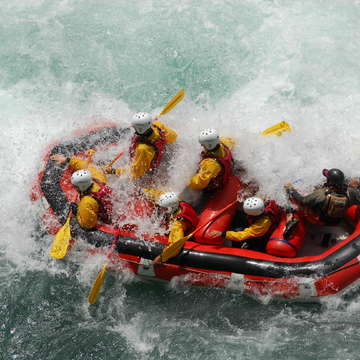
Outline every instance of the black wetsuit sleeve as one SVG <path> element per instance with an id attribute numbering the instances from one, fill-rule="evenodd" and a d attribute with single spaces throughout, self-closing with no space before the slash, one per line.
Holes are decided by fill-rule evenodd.
<path id="1" fill-rule="evenodd" d="M 316 209 L 321 210 L 323 207 L 326 201 L 326 190 L 322 188 L 323 189 L 319 189 L 304 197 L 303 200 L 302 205 L 309 207 L 315 210 Z"/>
<path id="2" fill-rule="evenodd" d="M 295 200 L 298 204 L 307 207 L 311 208 L 315 210 L 321 210 L 326 200 L 326 194 L 324 189 L 319 189 L 306 196 L 303 196 L 298 192 L 294 189 L 290 189 L 290 192 L 289 192 L 291 199 Z"/>
<path id="3" fill-rule="evenodd" d="M 353 187 L 349 187 L 348 190 L 350 205 L 360 205 L 360 190 L 356 188 Z"/>
<path id="4" fill-rule="evenodd" d="M 292 188 L 287 191 L 289 196 L 291 200 L 293 200 L 302 205 L 303 205 L 304 196 L 301 195 L 298 191 L 293 188 Z"/>

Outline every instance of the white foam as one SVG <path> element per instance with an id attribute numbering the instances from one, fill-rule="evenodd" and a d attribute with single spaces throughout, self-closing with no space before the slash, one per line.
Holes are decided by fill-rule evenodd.
<path id="1" fill-rule="evenodd" d="M 214 2 L 204 8 L 192 7 L 188 3 L 175 6 L 164 2 L 165 9 L 182 14 L 192 11 L 200 26 L 190 44 L 188 40 L 193 22 L 183 17 L 186 26 L 181 27 L 177 17 L 159 18 L 155 25 L 161 36 L 160 43 L 149 42 L 137 59 L 139 69 L 146 62 L 143 80 L 138 75 L 131 81 L 135 57 L 141 47 L 139 43 L 130 44 L 119 67 L 119 52 L 116 48 L 100 46 L 97 38 L 84 40 L 85 44 L 63 38 L 68 19 L 62 15 L 74 13 L 78 18 L 83 13 L 71 1 L 63 1 L 45 13 L 37 13 L 43 1 L 22 2 L 6 7 L 5 19 L 11 19 L 12 10 L 21 15 L 16 18 L 16 26 L 32 24 L 35 17 L 42 26 L 35 48 L 31 47 L 33 38 L 27 43 L 22 43 L 21 52 L 34 57 L 43 65 L 51 62 L 52 57 L 62 60 L 65 69 L 70 63 L 72 71 L 60 73 L 66 77 L 59 80 L 46 68 L 34 78 L 26 77 L 0 90 L 0 122 L 3 135 L 0 147 L 2 154 L 0 159 L 1 229 L 0 247 L 6 250 L 6 257 L 17 264 L 25 264 L 29 268 L 41 266 L 33 256 L 40 246 L 46 259 L 49 245 L 36 242 L 36 225 L 39 215 L 39 206 L 31 203 L 28 197 L 32 183 L 40 166 L 43 150 L 48 144 L 69 134 L 72 130 L 86 126 L 95 120 L 105 119 L 127 125 L 131 113 L 136 110 L 150 110 L 157 115 L 162 106 L 151 107 L 149 97 L 157 80 L 164 82 L 181 75 L 181 83 L 187 89 L 186 99 L 161 120 L 178 131 L 178 152 L 170 169 L 168 187 L 180 193 L 196 169 L 201 149 L 197 141 L 198 131 L 205 127 L 215 126 L 222 136 L 232 136 L 237 142 L 234 152 L 235 158 L 242 161 L 248 172 L 246 178 L 259 181 L 261 193 L 277 200 L 282 204 L 287 203 L 282 185 L 286 181 L 302 180 L 296 185 L 306 193 L 323 178 L 320 171 L 324 168 L 339 167 L 349 176 L 358 176 L 357 159 L 360 153 L 360 132 L 358 128 L 360 109 L 360 94 L 356 79 L 357 61 L 360 51 L 357 45 L 357 22 L 348 23 L 335 11 L 340 5 L 294 2 L 283 4 L 264 1 L 254 1 L 245 6 L 246 14 L 241 13 L 239 21 L 224 26 L 223 19 L 216 16 L 220 3 Z M 82 72 L 82 58 L 88 58 L 90 67 L 99 60 L 93 71 L 101 77 L 113 69 L 114 84 L 106 94 L 91 83 L 74 80 Z M 132 24 L 133 34 L 124 33 L 133 39 L 153 29 L 156 11 L 151 0 L 142 11 L 148 16 L 144 18 L 122 14 L 123 24 Z M 287 121 L 294 130 L 279 137 L 261 137 L 259 132 L 280 121 Z M 173 40 L 165 30 L 169 21 L 186 33 L 186 40 L 180 37 Z M 152 101 L 165 104 L 168 99 L 163 88 L 154 90 Z M 342 8 L 350 17 L 358 13 L 358 7 L 353 1 Z M 80 48 L 81 59 L 71 57 L 72 49 L 78 45 L 89 46 L 89 53 Z M 124 93 L 129 99 L 132 90 L 135 94 L 131 105 L 117 99 Z M 113 153 L 103 154 L 103 159 L 112 158 L 117 151 L 126 150 L 126 144 L 121 144 Z M 54 9 L 60 10 L 56 28 L 49 19 L 57 13 Z M 118 28 L 116 22 L 105 29 L 111 36 Z M 8 49 L 12 50 L 19 37 L 16 32 Z M 213 52 L 208 51 L 208 39 L 214 40 Z M 117 164 L 124 167 L 128 159 L 125 155 Z M 160 56 L 154 44 L 164 49 Z M 227 44 L 229 51 L 220 47 L 223 43 Z M 154 223 L 150 221 L 143 226 L 147 228 Z M 135 106 L 136 102 L 144 104 L 142 108 Z M 201 72 L 208 65 L 209 73 Z M 232 9 L 225 8 L 227 15 Z M 309 13 L 317 17 L 316 22 Z M 49 235 L 45 241 L 52 241 Z M 63 56 L 57 53 L 59 48 Z"/>

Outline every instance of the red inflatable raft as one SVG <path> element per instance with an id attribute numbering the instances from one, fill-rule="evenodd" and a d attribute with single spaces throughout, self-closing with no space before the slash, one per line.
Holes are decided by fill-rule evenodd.
<path id="1" fill-rule="evenodd" d="M 118 228 L 107 226 L 99 226 L 97 230 L 91 231 L 82 230 L 73 218 L 71 223 L 73 239 L 82 238 L 95 245 L 89 253 L 108 252 L 112 249 L 109 257 L 113 271 L 122 271 L 125 267 L 140 276 L 151 278 L 208 286 L 221 287 L 259 297 L 268 297 L 311 301 L 352 289 L 356 285 L 360 275 L 360 228 L 359 213 L 356 207 L 349 208 L 348 217 L 352 223 L 350 231 L 346 238 L 327 248 L 322 247 L 320 239 L 314 240 L 314 235 L 305 237 L 305 231 L 308 227 L 301 219 L 291 237 L 285 241 L 283 235 L 285 224 L 285 214 L 269 240 L 266 253 L 219 245 L 209 245 L 196 242 L 199 238 L 204 239 L 215 230 L 220 232 L 229 229 L 237 205 L 231 205 L 242 186 L 241 182 L 234 176 L 230 180 L 227 186 L 209 199 L 201 215 L 198 227 L 202 226 L 193 241 L 187 241 L 181 253 L 166 264 L 153 265 L 152 261 L 166 245 L 168 238 L 158 235 L 144 235 L 138 236 L 131 224 L 131 217 L 147 215 L 147 209 L 139 199 L 134 201 L 133 211 L 128 224 Z M 54 234 L 66 220 L 69 209 L 69 202 L 74 201 L 76 193 L 69 182 L 70 174 L 66 164 L 60 166 L 50 159 L 50 155 L 60 153 L 68 157 L 84 153 L 91 148 L 103 148 L 122 142 L 125 136 L 129 136 L 130 129 L 107 125 L 81 133 L 73 139 L 51 145 L 43 160 L 43 167 L 36 179 L 31 197 L 33 201 L 45 204 L 45 210 L 43 220 L 49 232 Z M 312 234 L 318 234 L 316 228 Z"/>

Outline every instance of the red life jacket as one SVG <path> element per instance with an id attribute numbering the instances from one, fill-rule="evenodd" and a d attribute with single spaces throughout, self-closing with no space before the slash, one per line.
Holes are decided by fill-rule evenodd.
<path id="1" fill-rule="evenodd" d="M 281 212 L 280 208 L 274 200 L 268 200 L 265 205 L 264 213 L 260 216 L 264 215 L 264 214 L 269 216 L 271 221 L 271 225 L 269 229 L 266 234 L 262 235 L 265 236 L 270 235 L 275 229 L 281 219 Z M 259 216 L 248 216 L 248 221 L 249 225 L 253 224 L 258 217 Z"/>
<path id="2" fill-rule="evenodd" d="M 153 159 L 150 166 L 150 170 L 158 168 L 163 157 L 165 150 L 166 140 L 164 131 L 155 125 L 152 125 L 152 127 L 156 128 L 160 136 L 159 140 L 153 141 L 149 140 L 148 136 L 134 135 L 131 140 L 130 153 L 131 160 L 135 154 L 135 150 L 137 145 L 143 143 L 153 147 L 156 151 Z"/>
<path id="3" fill-rule="evenodd" d="M 215 156 L 212 152 L 203 151 L 201 154 L 201 161 L 208 158 L 212 158 L 216 160 L 221 164 L 222 168 L 221 172 L 216 177 L 211 180 L 209 184 L 206 188 L 207 191 L 212 191 L 217 190 L 223 187 L 228 181 L 233 172 L 233 159 L 232 154 L 229 148 L 225 144 L 221 143 L 225 150 L 225 157 L 219 157 Z"/>
<path id="4" fill-rule="evenodd" d="M 84 195 L 89 196 L 93 198 L 98 201 L 99 205 L 99 211 L 98 215 L 99 217 L 104 223 L 109 224 L 111 223 L 112 219 L 111 220 L 113 207 L 112 200 L 112 189 L 107 185 L 97 180 L 93 179 L 93 180 L 100 188 L 100 190 L 96 191 L 90 191 L 84 194 Z"/>
<path id="5" fill-rule="evenodd" d="M 185 202 L 181 201 L 179 204 L 180 208 L 180 213 L 176 216 L 176 220 L 185 220 L 191 225 L 189 229 L 186 231 L 190 233 L 194 231 L 199 221 L 198 216 L 196 212 L 191 205 Z"/>

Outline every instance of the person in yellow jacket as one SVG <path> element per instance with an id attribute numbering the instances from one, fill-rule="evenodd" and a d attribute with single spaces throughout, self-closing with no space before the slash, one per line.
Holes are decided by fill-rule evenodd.
<path id="1" fill-rule="evenodd" d="M 166 210 L 170 216 L 170 232 L 168 238 L 168 245 L 163 250 L 161 254 L 154 259 L 154 263 L 161 263 L 165 262 L 179 254 L 185 242 L 185 236 L 195 230 L 199 220 L 196 212 L 190 204 L 178 200 L 177 195 L 173 192 L 168 192 L 161 195 L 158 202 L 159 206 L 166 209 Z"/>
<path id="2" fill-rule="evenodd" d="M 119 176 L 125 173 L 130 172 L 131 177 L 135 180 L 141 178 L 145 175 L 158 168 L 166 150 L 166 145 L 174 143 L 177 137 L 177 133 L 169 127 L 153 118 L 149 113 L 140 112 L 135 114 L 132 119 L 131 124 L 135 131 L 135 134 L 131 140 L 130 151 L 131 162 L 130 169 L 124 168 L 108 169 L 108 173 L 114 173 Z"/>
<path id="3" fill-rule="evenodd" d="M 95 228 L 99 220 L 109 224 L 111 223 L 112 207 L 112 201 L 111 197 L 112 193 L 110 187 L 94 179 L 90 171 L 85 169 L 76 171 L 72 174 L 71 181 L 74 186 L 78 189 L 80 197 L 79 204 L 71 203 L 71 208 L 76 218 L 77 221 L 81 227 L 87 230 L 91 230 Z"/>
<path id="4" fill-rule="evenodd" d="M 204 150 L 201 154 L 201 159 L 197 173 L 192 177 L 188 186 L 195 190 L 203 190 L 212 191 L 220 189 L 226 184 L 233 172 L 233 161 L 230 149 L 234 146 L 234 140 L 227 138 L 220 138 L 216 130 L 214 129 L 206 129 L 201 131 L 199 137 L 199 143 L 203 146 Z"/>
<path id="5" fill-rule="evenodd" d="M 79 192 L 80 198 L 79 204 L 71 203 L 71 208 L 73 213 L 76 217 L 78 224 L 83 228 L 87 230 L 95 229 L 99 219 L 106 223 L 110 223 L 111 221 L 112 204 L 111 199 L 111 189 L 106 185 L 108 182 L 106 175 L 101 167 L 97 166 L 92 162 L 92 158 L 95 152 L 94 150 L 88 150 L 88 159 L 84 160 L 76 157 L 68 158 L 61 154 L 52 155 L 51 159 L 60 164 L 62 164 L 68 161 L 68 165 L 73 172 L 71 179 L 72 184 L 74 185 Z"/>
<path id="6" fill-rule="evenodd" d="M 268 238 L 280 219 L 280 211 L 278 205 L 272 200 L 266 201 L 266 206 L 262 199 L 258 197 L 248 197 L 243 204 L 243 210 L 246 215 L 247 224 L 248 226 L 241 231 L 227 231 L 222 234 L 228 240 L 235 242 L 242 242 L 241 247 L 253 250 L 264 251 L 265 249 Z"/>

